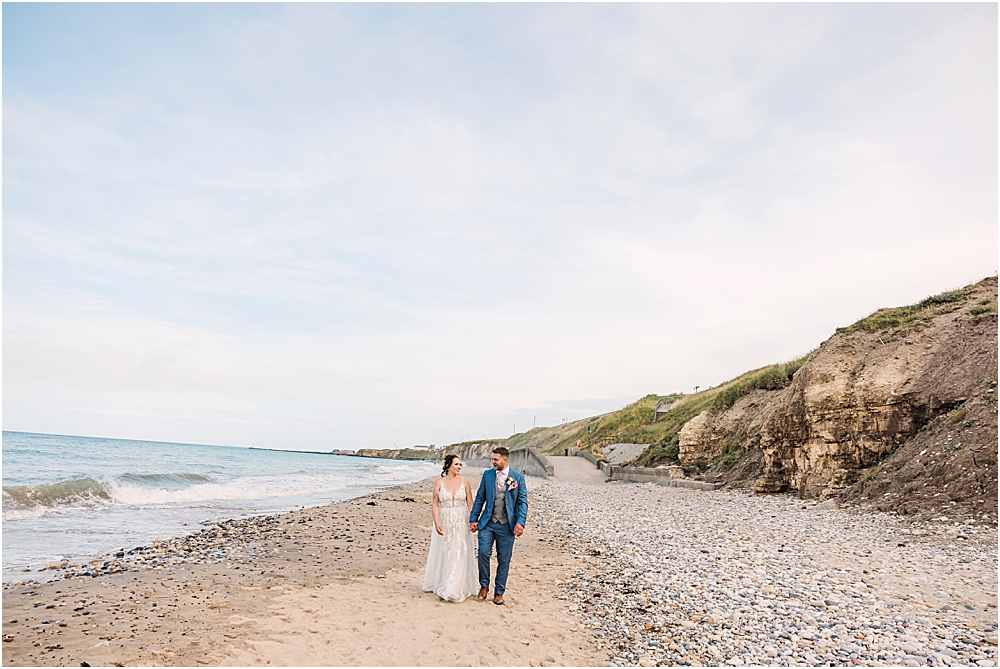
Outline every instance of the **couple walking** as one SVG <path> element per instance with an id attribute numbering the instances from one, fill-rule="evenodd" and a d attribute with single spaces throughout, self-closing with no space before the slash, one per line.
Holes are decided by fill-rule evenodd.
<path id="1" fill-rule="evenodd" d="M 434 484 L 432 506 L 434 524 L 423 586 L 424 591 L 431 592 L 448 601 L 459 602 L 475 593 L 478 582 L 478 599 L 485 600 L 489 594 L 490 560 L 494 544 L 497 552 L 497 566 L 493 602 L 502 606 L 508 572 L 515 539 L 522 535 L 526 521 L 528 505 L 524 475 L 509 467 L 509 450 L 503 447 L 495 447 L 491 456 L 492 469 L 484 471 L 474 501 L 468 480 L 460 475 L 462 463 L 457 455 L 446 456 L 441 478 Z M 478 570 L 473 534 L 478 532 Z"/>

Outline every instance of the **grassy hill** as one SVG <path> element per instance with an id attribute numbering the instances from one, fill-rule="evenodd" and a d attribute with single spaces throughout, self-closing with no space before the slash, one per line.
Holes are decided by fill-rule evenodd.
<path id="1" fill-rule="evenodd" d="M 789 385 L 794 374 L 809 358 L 810 353 L 798 359 L 749 371 L 717 386 L 694 394 L 647 395 L 619 410 L 552 427 L 540 427 L 502 439 L 488 441 L 511 448 L 525 445 L 535 447 L 544 453 L 557 454 L 579 442 L 583 448 L 601 456 L 601 447 L 615 443 L 646 443 L 651 445 L 634 462 L 640 466 L 677 461 L 680 431 L 684 424 L 708 408 L 723 410 L 733 405 L 738 399 L 758 389 L 778 390 Z M 936 316 L 954 311 L 969 301 L 979 283 L 929 297 L 914 305 L 880 310 L 837 332 L 863 331 L 878 332 L 887 341 L 920 329 Z M 997 303 L 994 297 L 977 301 L 970 313 L 974 315 L 997 313 Z M 656 404 L 661 399 L 674 404 L 653 423 Z M 995 284 L 996 278 L 983 280 Z"/>
<path id="2" fill-rule="evenodd" d="M 636 460 L 637 464 L 677 460 L 679 432 L 685 423 L 709 407 L 724 408 L 755 389 L 778 389 L 787 385 L 795 372 L 804 363 L 808 355 L 794 361 L 767 366 L 744 374 L 713 388 L 693 394 L 676 393 L 668 395 L 650 394 L 616 411 L 552 427 L 541 427 L 489 442 L 511 448 L 528 445 L 548 454 L 559 454 L 566 448 L 576 446 L 578 441 L 583 448 L 601 456 L 601 447 L 616 443 L 646 443 L 652 445 Z M 659 400 L 673 403 L 672 407 L 654 422 L 654 411 Z M 462 446 L 466 444 L 454 444 L 448 448 Z M 479 440 L 467 443 L 484 443 Z"/>

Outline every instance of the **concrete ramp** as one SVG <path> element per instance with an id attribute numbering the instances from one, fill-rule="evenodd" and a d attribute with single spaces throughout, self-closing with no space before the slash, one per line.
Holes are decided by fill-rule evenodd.
<path id="1" fill-rule="evenodd" d="M 554 476 L 555 480 L 582 483 L 599 484 L 604 483 L 607 478 L 603 472 L 584 458 L 572 456 L 554 456 L 550 455 L 546 457 L 554 468 Z"/>

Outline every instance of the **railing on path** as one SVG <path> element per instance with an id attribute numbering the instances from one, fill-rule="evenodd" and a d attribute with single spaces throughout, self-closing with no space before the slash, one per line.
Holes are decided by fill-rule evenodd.
<path id="1" fill-rule="evenodd" d="M 669 402 L 663 399 L 659 399 L 654 408 L 654 414 L 653 423 L 656 423 L 659 416 L 668 412 L 673 406 L 674 402 Z"/>

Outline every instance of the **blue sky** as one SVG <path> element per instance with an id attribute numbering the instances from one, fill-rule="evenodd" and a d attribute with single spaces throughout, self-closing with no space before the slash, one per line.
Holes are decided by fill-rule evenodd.
<path id="1" fill-rule="evenodd" d="M 286 448 L 330 449 L 436 443 L 495 436 L 615 409 L 640 396 L 712 385 L 754 367 L 799 356 L 843 326 L 881 306 L 909 303 L 997 272 L 997 8 L 995 4 L 668 5 L 224 4 L 5 4 L 3 8 L 3 429 Z"/>

